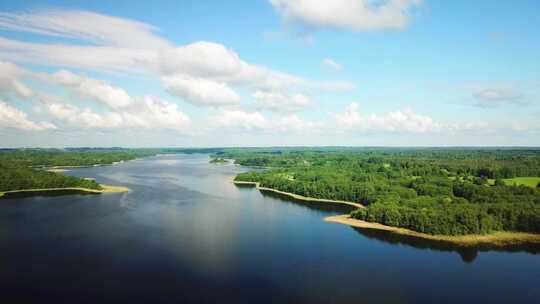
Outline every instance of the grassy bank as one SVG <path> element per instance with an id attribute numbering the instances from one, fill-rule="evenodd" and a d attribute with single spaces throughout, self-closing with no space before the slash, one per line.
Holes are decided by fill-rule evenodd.
<path id="1" fill-rule="evenodd" d="M 364 221 L 352 218 L 348 215 L 327 216 L 324 221 L 343 224 L 358 228 L 379 230 L 391 233 L 429 240 L 449 243 L 460 246 L 467 247 L 486 245 L 501 247 L 523 244 L 536 244 L 540 245 L 540 235 L 532 233 L 501 231 L 488 234 L 477 235 L 477 234 L 453 236 L 443 235 L 434 235 L 422 233 L 403 228 L 388 226 L 377 223 Z"/>

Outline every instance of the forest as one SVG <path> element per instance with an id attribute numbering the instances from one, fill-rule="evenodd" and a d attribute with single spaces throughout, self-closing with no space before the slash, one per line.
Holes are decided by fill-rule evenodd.
<path id="1" fill-rule="evenodd" d="M 0 192 L 15 190 L 32 189 L 79 187 L 94 189 L 102 189 L 96 181 L 84 179 L 46 171 L 46 167 L 61 166 L 90 166 L 98 164 L 103 165 L 112 164 L 119 161 L 129 160 L 137 158 L 156 154 L 159 151 L 148 149 L 134 149 L 134 150 L 115 148 L 100 149 L 92 148 L 74 148 L 70 149 L 6 149 L 0 150 Z"/>
<path id="2" fill-rule="evenodd" d="M 247 166 L 267 168 L 239 174 L 235 180 L 259 182 L 263 186 L 310 197 L 352 201 L 362 203 L 366 208 L 353 211 L 350 216 L 358 219 L 406 228 L 423 233 L 449 235 L 482 234 L 503 230 L 540 233 L 540 149 L 497 148 L 483 149 L 465 148 L 306 148 L 302 149 L 231 149 L 220 152 L 219 157 L 235 159 L 236 163 Z M 524 183 L 518 181 L 527 176 Z"/>
<path id="3" fill-rule="evenodd" d="M 200 149 L 186 148 L 139 148 L 135 149 L 119 148 L 99 148 L 82 147 L 78 148 L 51 149 L 35 148 L 7 149 L 0 149 L 0 192 L 15 190 L 53 188 L 80 187 L 94 189 L 101 189 L 100 185 L 94 181 L 46 171 L 49 167 L 63 167 L 105 165 L 110 165 L 120 161 L 124 161 L 161 154 L 180 153 L 218 153 L 224 150 L 220 148 L 204 148 Z"/>

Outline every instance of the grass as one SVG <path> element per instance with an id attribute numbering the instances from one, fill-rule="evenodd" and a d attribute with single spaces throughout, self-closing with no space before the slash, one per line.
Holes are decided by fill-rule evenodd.
<path id="1" fill-rule="evenodd" d="M 540 181 L 540 177 L 516 177 L 518 178 L 504 179 L 504 182 L 508 185 L 523 185 L 531 187 L 536 187 Z"/>
<path id="2" fill-rule="evenodd" d="M 540 181 L 540 177 L 515 177 L 517 178 L 503 179 L 503 180 L 505 184 L 509 186 L 514 185 L 523 185 L 535 188 L 538 184 Z M 489 185 L 494 185 L 495 181 L 494 179 L 489 179 L 488 182 Z"/>

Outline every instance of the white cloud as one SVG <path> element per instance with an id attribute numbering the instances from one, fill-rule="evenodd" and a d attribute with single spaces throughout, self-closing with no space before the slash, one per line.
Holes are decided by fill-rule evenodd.
<path id="1" fill-rule="evenodd" d="M 220 113 L 212 118 L 211 123 L 217 128 L 227 128 L 247 130 L 262 130 L 268 128 L 268 121 L 261 113 L 257 112 L 247 112 L 240 110 L 225 110 Z"/>
<path id="2" fill-rule="evenodd" d="M 117 128 L 121 126 L 123 121 L 122 117 L 116 113 L 110 113 L 103 115 L 94 112 L 88 108 L 82 109 L 82 110 L 72 105 L 63 103 L 52 103 L 46 105 L 50 113 L 55 117 L 63 121 L 65 121 L 75 126 L 82 128 L 97 128 L 104 129 Z"/>
<path id="3" fill-rule="evenodd" d="M 307 108 L 312 105 L 311 101 L 307 96 L 300 94 L 289 95 L 278 91 L 257 91 L 251 95 L 255 100 L 257 105 L 259 108 L 269 110 L 275 112 L 295 112 L 303 110 Z"/>
<path id="4" fill-rule="evenodd" d="M 0 100 L 0 128 L 11 128 L 24 130 L 29 131 L 41 131 L 51 129 L 56 129 L 56 126 L 50 123 L 46 122 L 36 122 L 32 121 L 27 118 L 27 114 L 11 106 L 5 102 Z"/>
<path id="5" fill-rule="evenodd" d="M 309 0 L 270 0 L 271 4 L 274 8 L 285 20 L 299 23 L 316 29 L 329 28 L 336 28 L 347 29 L 355 31 L 365 31 L 385 29 L 400 29 L 405 27 L 409 22 L 412 9 L 420 5 L 421 0 L 391 0 L 383 1 L 361 0 L 335 0 L 331 1 Z"/>
<path id="6" fill-rule="evenodd" d="M 0 93 L 8 93 L 6 94 L 14 93 L 19 96 L 25 98 L 32 96 L 34 93 L 31 89 L 22 82 L 22 78 L 26 77 L 28 73 L 27 71 L 10 62 L 6 62 L 0 61 Z"/>
<path id="7" fill-rule="evenodd" d="M 86 97 L 104 104 L 113 109 L 128 106 L 131 102 L 131 98 L 125 90 L 111 85 L 103 81 L 82 76 L 80 76 L 65 70 L 61 70 L 52 75 L 52 81 L 57 84 L 64 86 L 75 92 L 82 97 Z"/>
<path id="8" fill-rule="evenodd" d="M 85 129 L 110 129 L 131 128 L 154 129 L 165 129 L 174 130 L 182 132 L 188 131 L 191 124 L 190 118 L 179 109 L 177 105 L 169 102 L 160 100 L 158 97 L 145 96 L 137 99 L 132 104 L 118 111 L 113 111 L 105 113 L 97 113 L 89 108 L 81 109 L 75 106 L 47 97 L 42 98 L 42 101 L 53 116 L 75 127 Z"/>
<path id="9" fill-rule="evenodd" d="M 174 75 L 176 76 L 164 77 L 162 79 L 165 89 L 169 94 L 179 96 L 185 100 L 196 105 L 205 106 L 221 106 L 237 104 L 240 102 L 240 96 L 224 83 L 206 79 L 204 78 L 196 78 L 186 75 Z"/>
<path id="10" fill-rule="evenodd" d="M 236 131 L 245 132 L 283 133 L 294 132 L 300 133 L 322 129 L 322 124 L 303 120 L 295 115 L 291 115 L 276 117 L 267 117 L 259 112 L 248 112 L 240 110 L 223 110 L 217 115 L 211 117 L 210 126 L 214 129 L 222 130 L 225 129 Z"/>
<path id="11" fill-rule="evenodd" d="M 523 100 L 523 96 L 517 92 L 509 89 L 493 88 L 474 88 L 472 94 L 473 97 L 476 101 L 475 105 L 481 107 L 496 107 L 509 104 L 518 105 L 526 105 L 527 103 Z"/>
<path id="12" fill-rule="evenodd" d="M 158 54 L 155 50 L 137 49 L 132 49 L 125 47 L 99 46 L 88 46 L 64 44 L 23 42 L 0 37 L 0 59 L 19 62 L 23 62 L 51 66 L 73 67 L 111 72 L 142 72 L 147 71 L 147 66 L 153 62 L 157 61 Z"/>
<path id="13" fill-rule="evenodd" d="M 250 90 L 266 90 L 275 89 L 286 90 L 307 87 L 309 82 L 299 77 L 269 69 L 261 66 L 250 64 L 242 60 L 237 53 L 220 44 L 202 41 L 161 52 L 159 58 L 159 63 L 157 67 L 157 73 L 162 75 L 162 80 L 169 93 L 182 97 L 194 103 L 201 105 L 231 104 L 238 103 L 240 99 L 232 88 L 241 87 Z"/>
<path id="14" fill-rule="evenodd" d="M 28 13 L 0 13 L 0 29 L 14 31 L 28 32 L 45 35 L 72 38 L 90 42 L 100 45 L 107 45 L 120 47 L 137 48 L 165 48 L 170 46 L 169 42 L 155 35 L 157 28 L 141 22 L 99 14 L 87 11 L 71 10 L 38 10 Z"/>
<path id="15" fill-rule="evenodd" d="M 174 130 L 182 132 L 187 132 L 191 126 L 191 119 L 184 113 L 180 110 L 177 104 L 162 100 L 158 97 L 154 96 L 146 96 L 139 98 L 129 107 L 128 107 L 123 115 L 127 127 L 139 127 L 149 129 L 165 129 Z"/>
<path id="16" fill-rule="evenodd" d="M 359 105 L 356 103 L 351 103 L 346 109 L 344 113 L 335 115 L 337 123 L 342 126 L 347 130 L 366 132 L 389 132 L 400 133 L 404 132 L 419 133 L 436 132 L 442 129 L 443 125 L 434 121 L 431 117 L 415 113 L 410 110 L 390 112 L 382 115 L 373 114 L 367 115 L 362 115 L 359 111 Z"/>
<path id="17" fill-rule="evenodd" d="M 245 89 L 252 93 L 259 90 L 279 90 L 286 92 L 298 90 L 322 89 L 327 85 L 244 61 L 235 51 L 217 43 L 202 41 L 182 46 L 177 46 L 156 35 L 157 29 L 149 25 L 132 20 L 82 11 L 43 10 L 26 13 L 0 13 L 0 29 L 28 32 L 55 37 L 65 37 L 77 39 L 73 42 L 47 43 L 25 42 L 0 37 L 0 59 L 52 66 L 88 69 L 109 72 L 147 73 L 159 77 L 170 94 L 179 96 L 187 101 L 200 105 L 232 104 L 239 102 L 237 89 Z M 211 88 L 216 90 L 208 93 L 203 88 Z M 100 95 L 109 94 L 101 91 Z M 76 40 L 87 43 L 84 45 Z"/>
<path id="18" fill-rule="evenodd" d="M 308 132 L 313 132 L 320 131 L 324 129 L 324 123 L 319 123 L 313 122 L 302 119 L 296 115 L 288 115 L 290 116 L 281 117 L 274 123 L 273 128 L 282 132 L 296 132 L 305 134 Z"/>
<path id="19" fill-rule="evenodd" d="M 325 58 L 322 62 L 323 66 L 329 69 L 337 71 L 341 71 L 343 68 L 344 67 L 340 64 L 339 64 L 332 59 L 330 58 Z"/>

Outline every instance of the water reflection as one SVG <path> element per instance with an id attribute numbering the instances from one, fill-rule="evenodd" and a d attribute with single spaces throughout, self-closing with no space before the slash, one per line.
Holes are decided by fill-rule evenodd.
<path id="1" fill-rule="evenodd" d="M 33 303 L 45 298 L 51 301 L 64 302 L 67 295 L 71 302 L 102 303 L 104 293 L 111 302 L 186 303 L 430 303 L 539 303 L 538 277 L 540 273 L 540 260 L 534 255 L 487 252 L 480 254 L 481 249 L 448 248 L 439 244 L 428 244 L 417 239 L 409 240 L 375 231 L 352 230 L 345 225 L 324 223 L 323 217 L 350 212 L 350 206 L 300 201 L 275 193 L 232 185 L 231 180 L 237 173 L 250 170 L 246 167 L 208 164 L 208 155 L 163 156 L 128 162 L 115 166 L 73 169 L 68 175 L 94 178 L 101 183 L 127 186 L 131 192 L 96 195 L 73 195 L 53 197 L 35 197 L 1 201 L 0 208 L 0 281 L 2 291 L 0 303 Z M 464 261 L 476 261 L 466 266 L 454 253 L 444 254 L 438 251 L 458 252 Z M 535 253 L 539 250 L 524 250 Z"/>
<path id="2" fill-rule="evenodd" d="M 459 246 L 447 241 L 428 240 L 405 235 L 402 235 L 386 231 L 371 229 L 351 227 L 353 229 L 364 237 L 381 241 L 389 244 L 410 246 L 419 249 L 426 249 L 445 252 L 455 252 L 459 254 L 463 262 L 468 263 L 472 263 L 477 257 L 479 252 L 484 251 L 520 252 L 527 252 L 532 254 L 536 254 L 540 253 L 540 246 L 537 244 L 524 244 L 501 247 L 486 244 L 475 246 Z"/>

